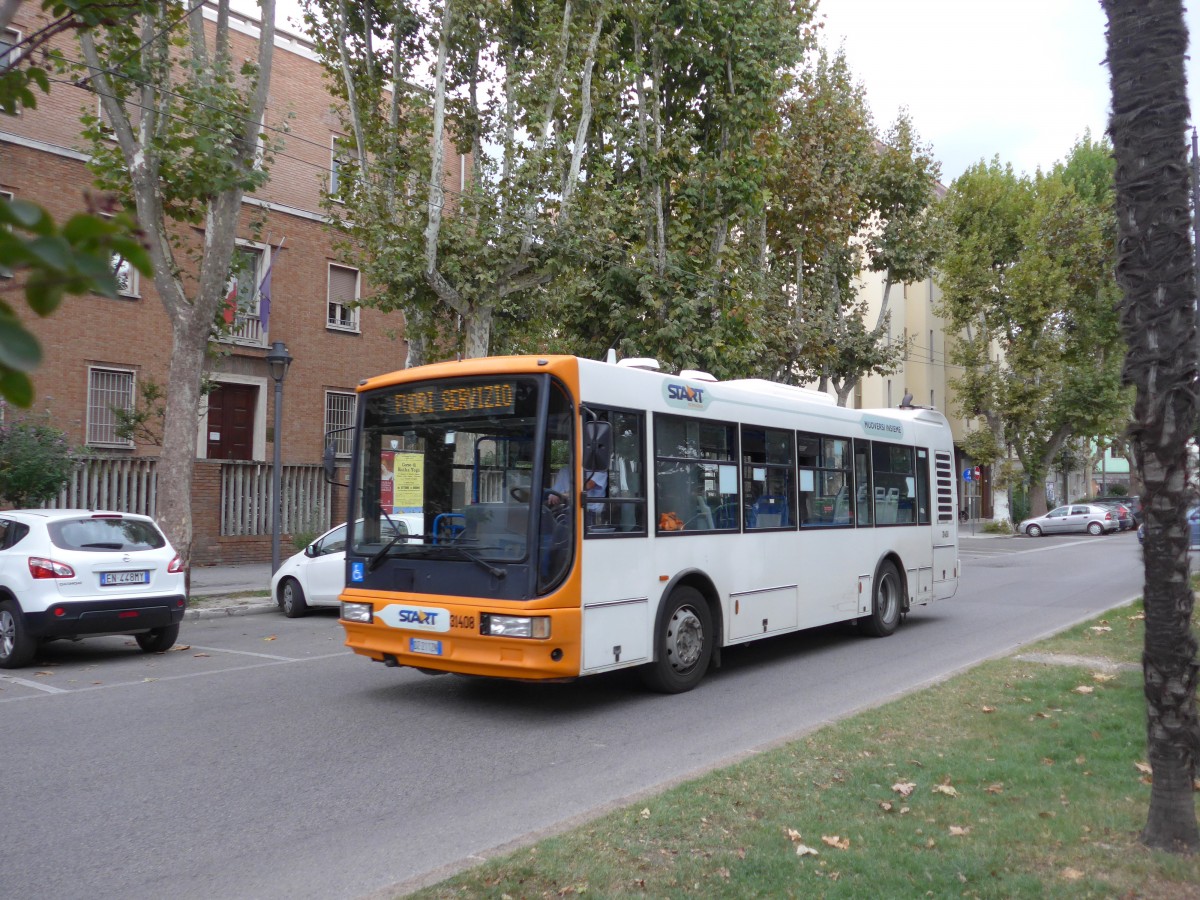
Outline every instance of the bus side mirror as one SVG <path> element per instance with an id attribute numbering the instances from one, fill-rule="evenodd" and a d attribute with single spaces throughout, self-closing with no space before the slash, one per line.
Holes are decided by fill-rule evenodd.
<path id="1" fill-rule="evenodd" d="M 607 471 L 611 459 L 613 446 L 612 428 L 610 422 L 599 420 L 584 422 L 583 470 L 590 471 Z"/>
<path id="2" fill-rule="evenodd" d="M 325 477 L 328 482 L 334 482 L 336 472 L 335 461 L 335 451 L 332 445 L 327 444 L 324 448 L 323 455 L 323 468 Z"/>

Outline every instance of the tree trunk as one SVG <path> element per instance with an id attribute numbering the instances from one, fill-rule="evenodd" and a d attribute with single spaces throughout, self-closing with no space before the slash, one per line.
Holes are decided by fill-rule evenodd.
<path id="1" fill-rule="evenodd" d="M 1185 136 L 1189 115 L 1184 62 L 1188 42 L 1181 0 L 1103 0 L 1108 19 L 1108 55 L 1113 99 L 1110 131 L 1114 144 L 1118 247 L 1117 277 L 1124 294 L 1121 312 L 1122 328 L 1129 347 L 1124 376 L 1137 387 L 1132 430 L 1145 514 L 1145 640 L 1143 657 L 1148 753 L 1153 779 L 1147 823 L 1140 837 L 1147 846 L 1175 852 L 1195 852 L 1200 846 L 1193 789 L 1200 736 L 1196 705 L 1197 674 L 1196 641 L 1189 628 L 1194 601 L 1188 573 L 1188 530 L 1186 526 L 1187 442 L 1194 429 L 1196 398 L 1196 332 L 1193 304 L 1194 286 L 1188 215 L 1189 183 Z"/>

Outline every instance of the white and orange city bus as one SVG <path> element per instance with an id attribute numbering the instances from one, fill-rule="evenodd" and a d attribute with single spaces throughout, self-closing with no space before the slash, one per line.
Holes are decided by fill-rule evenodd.
<path id="1" fill-rule="evenodd" d="M 840 621 L 854 621 L 867 636 L 890 636 L 912 605 L 951 597 L 957 589 L 959 561 L 952 437 L 945 417 L 931 408 L 855 410 L 838 407 L 824 393 L 758 380 L 717 381 L 701 372 L 657 372 L 652 360 L 592 361 L 563 355 L 447 361 L 372 378 L 360 384 L 352 453 L 346 579 L 340 612 L 349 648 L 387 666 L 526 680 L 563 680 L 635 666 L 654 689 L 676 693 L 694 688 L 724 647 Z"/>

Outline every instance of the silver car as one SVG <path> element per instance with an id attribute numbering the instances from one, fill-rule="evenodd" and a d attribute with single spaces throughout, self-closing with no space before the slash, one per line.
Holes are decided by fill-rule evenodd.
<path id="1" fill-rule="evenodd" d="M 1118 530 L 1119 525 L 1118 516 L 1113 510 L 1093 504 L 1070 504 L 1052 510 L 1044 515 L 1025 520 L 1020 523 L 1019 530 L 1033 538 L 1044 534 L 1074 532 L 1098 535 Z"/>

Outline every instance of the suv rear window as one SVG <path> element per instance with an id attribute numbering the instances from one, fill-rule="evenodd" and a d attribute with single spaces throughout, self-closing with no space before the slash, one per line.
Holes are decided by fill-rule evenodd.
<path id="1" fill-rule="evenodd" d="M 131 551 L 157 549 L 165 545 L 166 539 L 153 523 L 141 520 L 114 518 L 93 518 L 89 517 L 48 523 L 48 529 L 52 542 L 61 549 L 87 551 Z"/>

